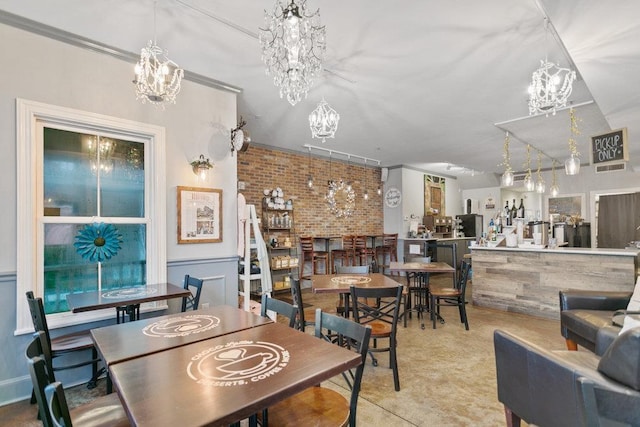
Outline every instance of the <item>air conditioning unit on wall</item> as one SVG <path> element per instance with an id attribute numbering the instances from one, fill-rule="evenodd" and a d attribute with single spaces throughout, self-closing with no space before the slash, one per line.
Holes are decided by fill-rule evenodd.
<path id="1" fill-rule="evenodd" d="M 619 171 L 624 171 L 626 168 L 626 163 L 615 163 L 617 164 L 596 165 L 595 170 L 596 173 L 612 172 Z"/>

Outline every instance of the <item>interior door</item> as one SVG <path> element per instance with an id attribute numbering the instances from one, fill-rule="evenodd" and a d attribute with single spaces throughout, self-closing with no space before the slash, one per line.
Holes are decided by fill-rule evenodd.
<path id="1" fill-rule="evenodd" d="M 601 195 L 599 198 L 598 215 L 597 246 L 601 248 L 622 248 L 627 247 L 630 241 L 636 241 L 640 240 L 640 193 L 628 193 L 630 194 L 606 195 Z"/>

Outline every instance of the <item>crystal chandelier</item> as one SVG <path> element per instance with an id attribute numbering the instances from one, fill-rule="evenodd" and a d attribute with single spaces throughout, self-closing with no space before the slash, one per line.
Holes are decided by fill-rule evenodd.
<path id="1" fill-rule="evenodd" d="M 326 142 L 326 138 L 334 138 L 337 129 L 340 116 L 325 100 L 324 96 L 316 108 L 309 116 L 309 123 L 312 135 L 312 138 L 321 138 L 323 143 Z"/>
<path id="2" fill-rule="evenodd" d="M 578 175 L 580 168 L 580 160 L 579 156 L 580 154 L 577 150 L 577 142 L 575 138 L 580 134 L 577 123 L 578 119 L 576 118 L 574 109 L 570 108 L 569 112 L 570 122 L 570 136 L 568 140 L 569 149 L 570 153 L 570 157 L 565 162 L 565 173 L 568 175 Z"/>
<path id="3" fill-rule="evenodd" d="M 576 72 L 567 68 L 562 68 L 557 64 L 549 62 L 545 53 L 545 59 L 540 61 L 541 65 L 538 69 L 533 72 L 531 84 L 528 89 L 529 95 L 529 111 L 530 115 L 543 113 L 548 115 L 550 111 L 555 115 L 558 108 L 565 107 L 572 90 L 572 85 L 576 77 Z M 548 36 L 548 19 L 545 18 L 545 23 L 546 39 Z"/>
<path id="4" fill-rule="evenodd" d="M 538 150 L 537 157 L 537 171 L 536 175 L 537 179 L 536 181 L 535 188 L 536 192 L 543 194 L 546 190 L 546 185 L 541 173 L 541 152 L 542 151 Z"/>
<path id="5" fill-rule="evenodd" d="M 559 187 L 557 183 L 556 176 L 555 165 L 556 161 L 554 158 L 552 161 L 552 184 L 550 188 L 550 193 L 552 197 L 556 197 L 559 193 Z"/>
<path id="6" fill-rule="evenodd" d="M 306 12 L 306 0 L 298 0 L 299 6 L 293 0 L 287 5 L 280 0 L 276 0 L 272 13 L 265 12 L 265 18 L 266 28 L 260 28 L 259 40 L 262 47 L 262 59 L 266 66 L 266 73 L 273 76 L 274 84 L 280 88 L 280 97 L 286 97 L 290 104 L 294 105 L 301 100 L 302 95 L 306 96 L 314 80 L 319 74 L 322 68 L 322 61 L 325 51 L 325 27 L 320 24 L 320 17 L 319 10 L 311 14 Z"/>
<path id="7" fill-rule="evenodd" d="M 514 176 L 512 168 L 510 164 L 510 158 L 509 145 L 510 141 L 508 132 L 506 132 L 505 137 L 503 148 L 503 161 L 500 165 L 505 167 L 505 171 L 501 178 L 502 185 L 508 187 L 513 185 L 514 181 Z"/>
<path id="8" fill-rule="evenodd" d="M 114 161 L 112 157 L 116 147 L 116 142 L 111 139 L 98 136 L 96 136 L 88 140 L 87 145 L 91 171 L 95 174 L 99 171 L 102 174 L 108 174 L 114 169 Z"/>
<path id="9" fill-rule="evenodd" d="M 149 102 L 156 105 L 164 105 L 166 103 L 175 103 L 175 99 L 180 90 L 180 86 L 184 71 L 174 62 L 168 58 L 168 52 L 157 45 L 155 33 L 156 29 L 156 9 L 154 4 L 154 40 L 148 42 L 147 46 L 142 48 L 139 62 L 135 65 L 135 77 L 133 81 L 136 92 L 136 98 L 140 100 L 144 103 Z"/>
<path id="10" fill-rule="evenodd" d="M 522 166 L 525 166 L 527 170 L 523 183 L 526 190 L 529 191 L 533 191 L 535 188 L 535 184 L 532 178 L 531 169 L 531 163 L 530 154 L 531 148 L 530 144 L 527 144 L 527 156 L 525 164 Z"/>

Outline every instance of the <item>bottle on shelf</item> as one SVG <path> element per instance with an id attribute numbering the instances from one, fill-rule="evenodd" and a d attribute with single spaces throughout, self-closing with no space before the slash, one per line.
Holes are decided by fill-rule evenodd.
<path id="1" fill-rule="evenodd" d="M 517 216 L 516 199 L 513 199 L 510 215 L 512 220 L 516 218 Z"/>
<path id="2" fill-rule="evenodd" d="M 497 234 L 495 224 L 493 218 L 490 219 L 489 228 L 489 240 L 494 241 L 498 240 L 497 239 Z"/>
<path id="3" fill-rule="evenodd" d="M 521 198 L 519 207 L 518 208 L 517 213 L 517 217 L 520 218 L 524 218 L 525 210 L 523 202 L 523 198 Z"/>
<path id="4" fill-rule="evenodd" d="M 511 226 L 512 224 L 511 217 L 511 213 L 508 200 L 507 199 L 506 204 L 504 209 L 505 225 L 507 226 Z"/>

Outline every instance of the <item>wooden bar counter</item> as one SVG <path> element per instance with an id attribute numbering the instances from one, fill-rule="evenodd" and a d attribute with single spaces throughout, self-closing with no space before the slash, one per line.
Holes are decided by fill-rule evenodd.
<path id="1" fill-rule="evenodd" d="M 638 274 L 638 250 L 628 249 L 567 248 L 541 249 L 494 247 L 478 247 L 472 247 L 472 301 L 474 305 L 554 319 L 559 319 L 560 315 L 558 290 L 565 289 L 632 291 Z"/>

